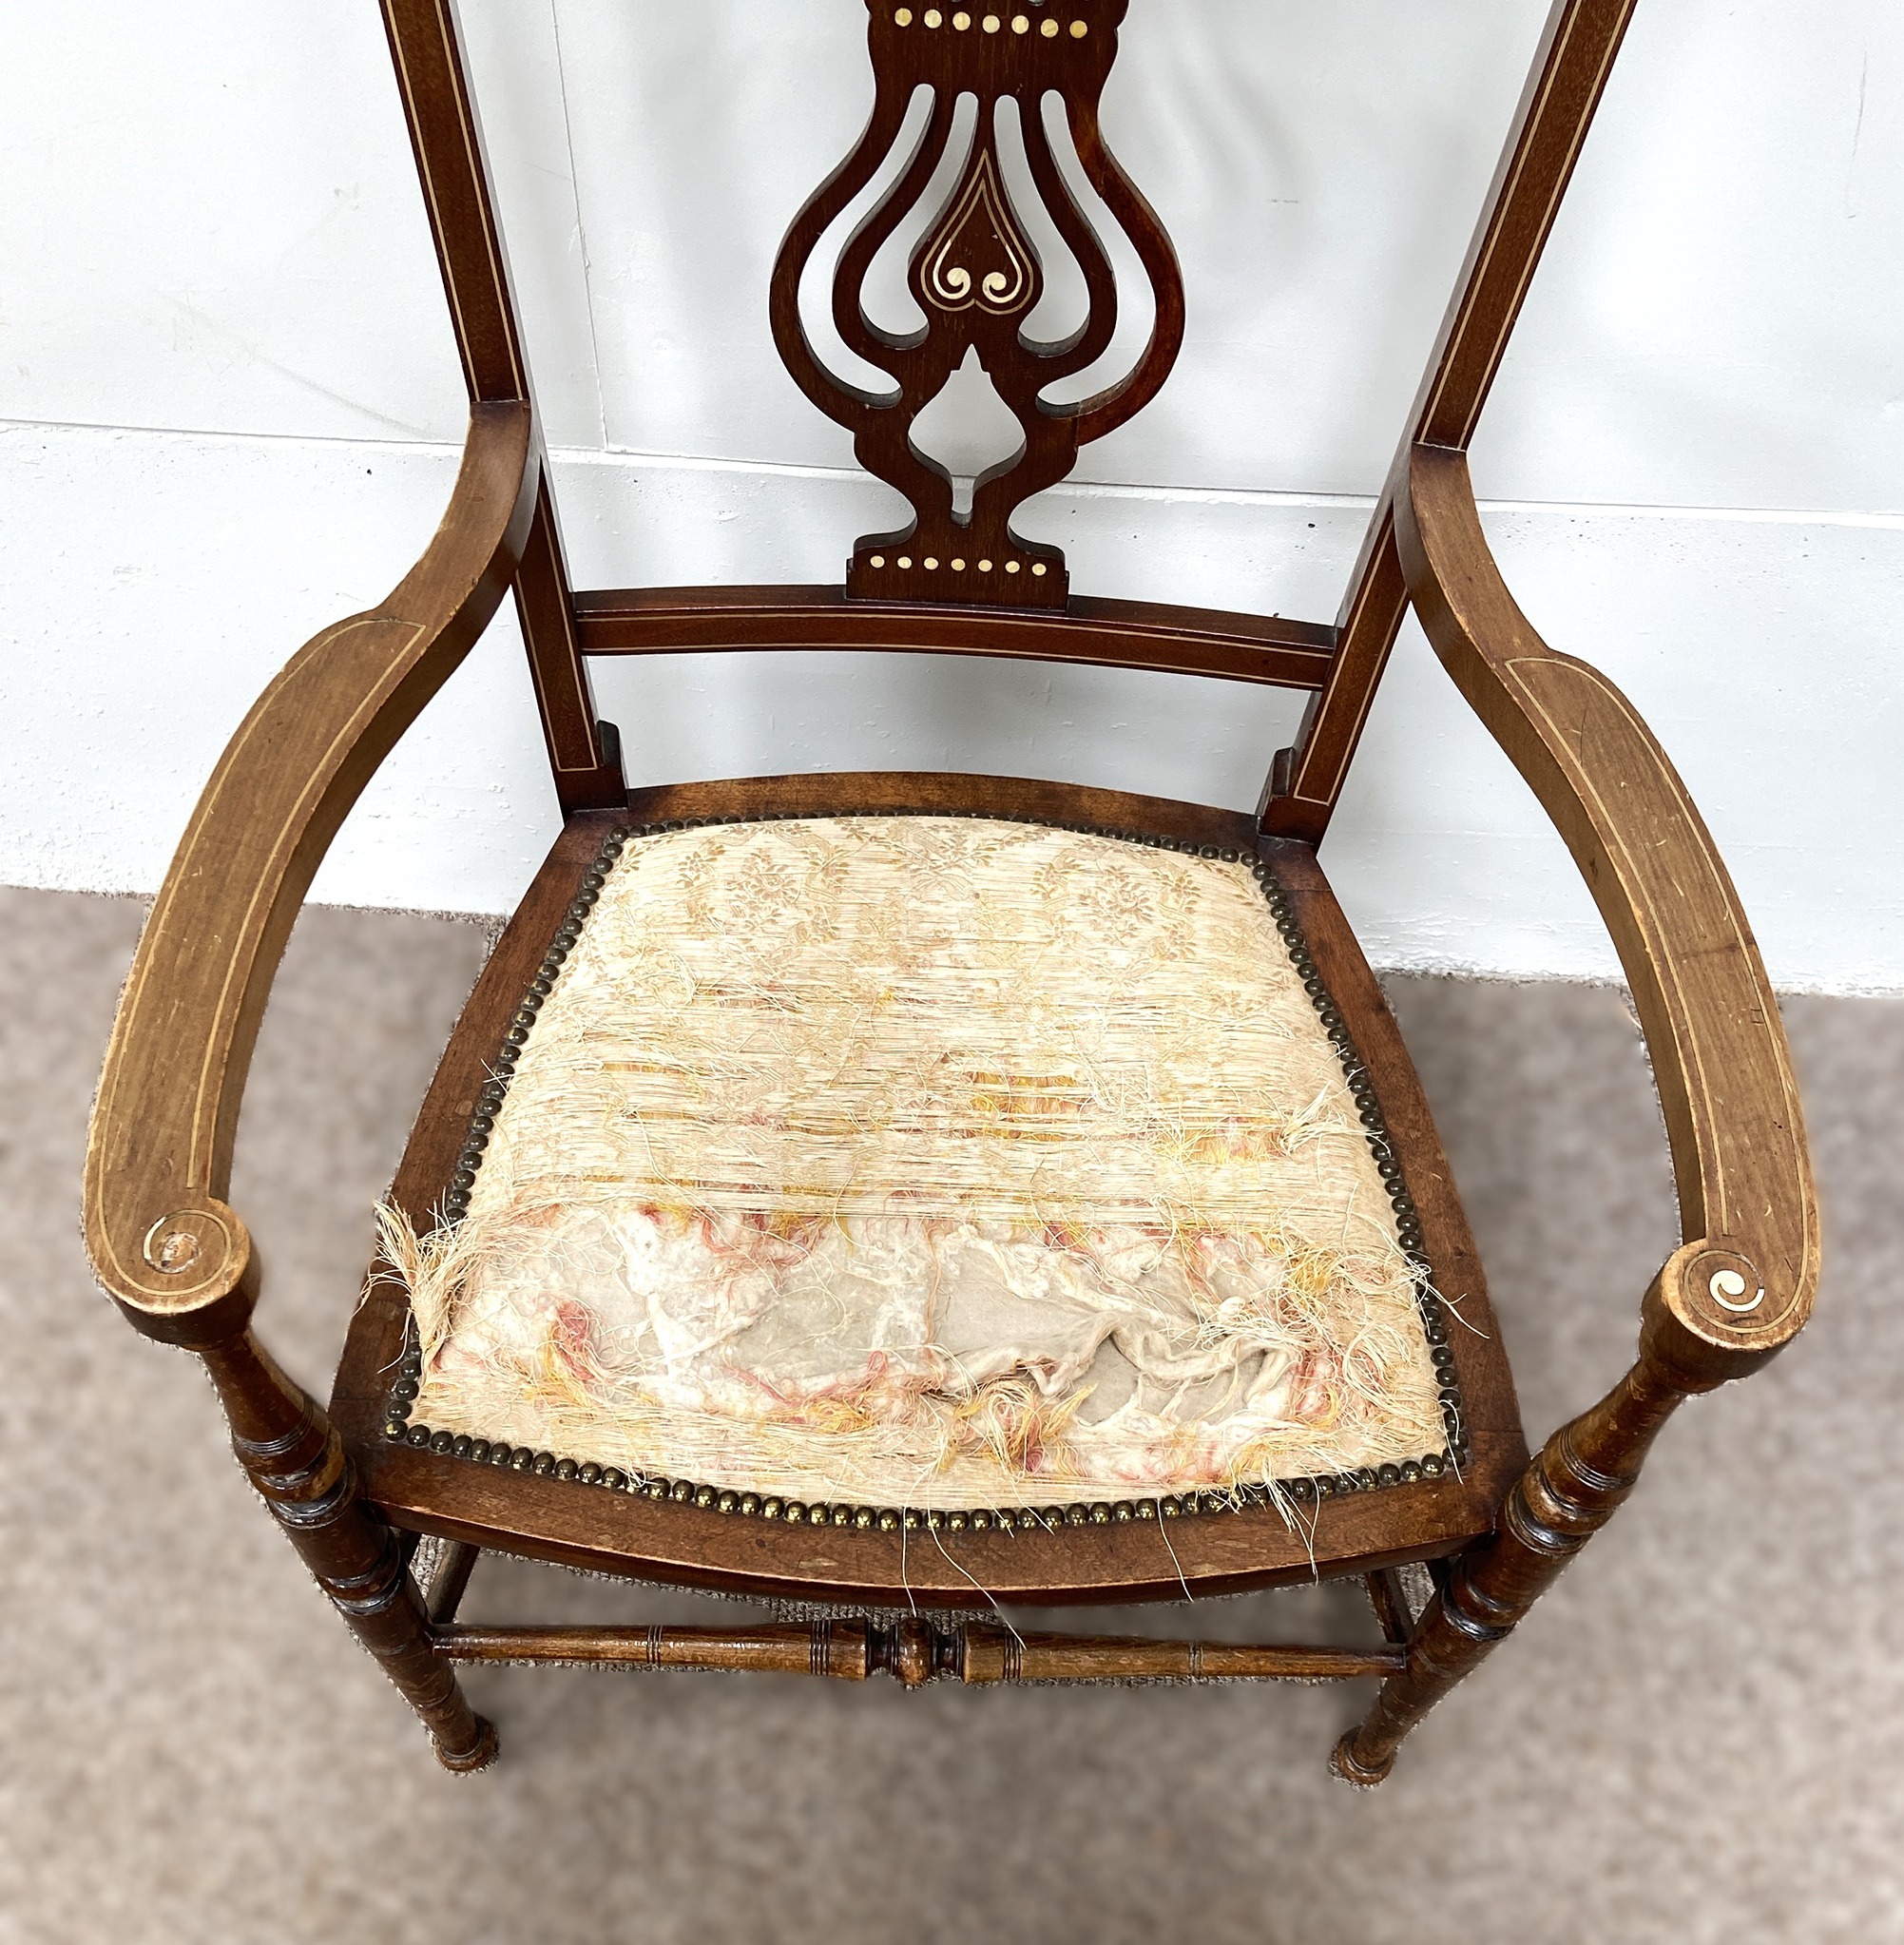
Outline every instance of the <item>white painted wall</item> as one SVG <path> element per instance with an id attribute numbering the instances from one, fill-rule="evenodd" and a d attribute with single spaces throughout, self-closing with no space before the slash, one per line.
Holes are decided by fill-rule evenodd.
<path id="1" fill-rule="evenodd" d="M 311 631 L 382 594 L 428 536 L 449 492 L 464 414 L 460 383 L 375 9 L 369 0 L 61 8 L 0 1 L 0 882 L 150 890 L 222 741 L 268 675 Z M 1556 645 L 1592 658 L 1631 692 L 1680 763 L 1721 841 L 1782 987 L 1904 990 L 1896 596 L 1904 582 L 1904 10 L 1889 0 L 1644 0 L 1473 454 L 1491 533 L 1524 604 Z M 1068 549 L 1078 588 L 1331 618 L 1497 151 L 1547 0 L 1134 0 L 1106 125 L 1180 242 L 1192 302 L 1184 356 L 1162 397 L 1024 519 Z M 861 0 L 464 0 L 465 22 L 578 577 L 585 582 L 836 578 L 848 543 L 891 504 L 780 371 L 765 328 L 765 272 L 785 220 L 856 134 L 867 96 Z M 1293 698 L 1142 674 L 822 656 L 598 664 L 602 701 L 647 780 L 814 767 L 949 765 L 1089 780 L 1246 806 L 1293 719 Z M 1512 973 L 1605 974 L 1614 963 L 1556 838 L 1410 627 L 1324 857 L 1376 961 Z M 513 625 L 503 619 L 371 787 L 317 886 L 334 900 L 497 912 L 520 891 L 555 825 Z"/>

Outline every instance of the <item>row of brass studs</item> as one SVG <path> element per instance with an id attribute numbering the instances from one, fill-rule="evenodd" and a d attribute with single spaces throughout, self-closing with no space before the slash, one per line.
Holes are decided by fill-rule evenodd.
<path id="1" fill-rule="evenodd" d="M 1235 1512 L 1285 1500 L 1303 1506 L 1345 1494 L 1441 1476 L 1451 1466 L 1443 1454 L 1341 1473 L 1276 1481 L 1275 1487 L 1248 1486 L 1230 1492 L 1189 1492 L 1152 1498 L 1015 1509 L 900 1509 L 801 1500 L 634 1473 L 530 1448 L 409 1423 L 407 1403 L 394 1408 L 384 1435 L 393 1442 L 478 1463 L 732 1515 L 864 1531 L 1029 1532 L 1139 1523 Z M 415 1384 L 408 1375 L 398 1384 Z"/>
<path id="2" fill-rule="evenodd" d="M 1416 1204 L 1409 1194 L 1372 1085 L 1340 1012 L 1319 976 L 1287 894 L 1264 861 L 1236 850 L 1129 830 L 1106 831 L 1090 824 L 982 811 L 847 812 L 856 817 L 910 816 L 1022 823 L 1249 866 L 1340 1063 L 1396 1215 L 1397 1237 L 1414 1270 L 1416 1298 L 1436 1377 L 1448 1448 L 1421 1459 L 1236 1490 L 1065 1508 L 941 1512 L 817 1504 L 734 1492 L 684 1480 L 652 1479 L 587 1462 L 409 1423 L 421 1380 L 420 1358 L 412 1336 L 398 1368 L 384 1428 L 385 1438 L 437 1453 L 725 1512 L 865 1530 L 1046 1530 L 1233 1510 L 1284 1496 L 1300 1506 L 1344 1493 L 1438 1476 L 1466 1459 L 1469 1444 L 1454 1358 L 1440 1300 L 1434 1293 Z M 442 1204 L 446 1219 L 456 1222 L 468 1209 L 471 1187 L 521 1050 L 617 858 L 631 839 L 706 827 L 809 819 L 811 812 L 775 812 L 672 819 L 612 830 L 572 902 L 505 1036 L 492 1076 L 480 1092 L 468 1137 Z"/>
<path id="3" fill-rule="evenodd" d="M 939 8 L 927 8 L 919 18 L 928 29 L 936 29 L 944 24 L 946 18 Z M 970 11 L 958 10 L 951 15 L 951 24 L 955 31 L 965 32 L 975 24 Z M 1005 24 L 999 15 L 988 12 L 976 23 L 985 33 L 996 34 Z M 902 29 L 909 27 L 915 17 L 910 7 L 898 7 L 893 14 L 894 24 Z M 1029 31 L 1031 24 L 1028 14 L 1018 13 L 1011 17 L 1010 24 L 1012 33 L 1022 35 Z M 1062 30 L 1057 19 L 1046 19 L 1039 29 L 1042 38 L 1057 38 Z M 1083 40 L 1088 33 L 1088 24 L 1082 20 L 1072 20 L 1068 29 L 1071 38 Z"/>
<path id="4" fill-rule="evenodd" d="M 1287 893 L 1262 860 L 1251 863 L 1290 956 L 1337 1054 L 1395 1216 L 1397 1240 L 1412 1263 L 1417 1305 L 1435 1375 L 1438 1402 L 1452 1461 L 1465 1461 L 1469 1445 L 1459 1380 L 1441 1300 L 1433 1287 L 1433 1265 L 1427 1255 L 1418 1208 L 1407 1187 L 1399 1158 L 1388 1134 L 1373 1082 L 1356 1049 L 1345 1021 L 1317 969 Z"/>
<path id="5" fill-rule="evenodd" d="M 935 556 L 924 556 L 919 564 L 926 571 L 936 571 L 942 564 Z M 1033 562 L 1029 568 L 1034 578 L 1044 578 L 1049 570 L 1044 562 Z M 914 565 L 912 556 L 898 555 L 894 564 L 899 570 L 911 570 Z M 969 565 L 963 557 L 952 559 L 946 564 L 952 572 L 964 572 Z M 993 570 L 994 562 L 982 558 L 975 563 L 976 572 L 989 574 Z M 869 557 L 869 566 L 875 569 L 884 568 L 887 565 L 885 555 L 875 554 Z M 1009 575 L 1016 575 L 1023 570 L 1018 561 L 1007 561 L 1002 570 Z"/>

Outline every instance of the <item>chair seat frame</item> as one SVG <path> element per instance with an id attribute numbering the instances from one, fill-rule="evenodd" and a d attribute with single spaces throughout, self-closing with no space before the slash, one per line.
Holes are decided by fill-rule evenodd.
<path id="1" fill-rule="evenodd" d="M 85 1179 L 87 1242 L 99 1280 L 137 1329 L 204 1358 L 246 1471 L 313 1572 L 458 1770 L 489 1762 L 497 1740 L 460 1692 L 457 1661 L 572 1660 L 972 1681 L 1381 1675 L 1373 1711 L 1334 1753 L 1338 1776 L 1379 1782 L 1412 1726 L 1496 1645 L 1633 1488 L 1651 1440 L 1681 1400 L 1758 1368 L 1803 1326 L 1817 1286 L 1818 1223 L 1796 1090 L 1775 1000 L 1730 878 L 1668 760 L 1623 696 L 1589 665 L 1548 648 L 1511 600 L 1484 536 L 1464 455 L 1629 19 L 1635 0 L 1557 0 L 1483 216 L 1338 618 L 1332 626 L 1046 593 L 1027 608 L 855 598 L 837 587 L 572 590 L 451 0 L 382 0 L 472 406 L 450 510 L 425 554 L 382 605 L 325 630 L 288 663 L 238 729 L 198 805 L 146 926 L 120 1008 L 96 1105 Z M 1260 859 L 1284 890 L 1373 1088 L 1415 1206 L 1438 1289 L 1460 1292 L 1472 1333 L 1452 1332 L 1464 1422 L 1450 1473 L 1316 1500 L 1299 1520 L 1270 1505 L 1148 1521 L 1111 1507 L 1076 1528 L 895 1531 L 851 1517 L 798 1527 L 467 1461 L 384 1435 L 390 1375 L 403 1356 L 404 1303 L 373 1275 L 327 1414 L 280 1373 L 251 1332 L 260 1268 L 226 1187 L 245 1073 L 277 964 L 317 866 L 364 783 L 514 591 L 565 826 L 480 980 L 425 1100 L 394 1195 L 416 1220 L 438 1208 L 488 1057 L 608 828 L 708 818 L 944 810 L 1130 832 Z M 1633 1369 L 1529 1460 L 1471 1236 L 1402 1040 L 1315 858 L 1392 645 L 1411 605 L 1453 680 L 1535 792 L 1576 858 L 1619 950 L 1652 1058 L 1679 1190 L 1683 1239 L 1645 1294 Z M 614 729 L 595 716 L 586 657 L 789 646 L 947 652 L 1096 663 L 1292 686 L 1311 695 L 1298 742 L 1278 756 L 1255 816 L 1063 785 L 930 775 L 759 779 L 627 790 Z M 1038 1634 L 934 1612 L 996 1601 L 1135 1601 L 1284 1584 L 1318 1573 L 1364 1575 L 1384 1636 L 1369 1649 L 1248 1647 Z M 875 1610 L 757 1628 L 478 1628 L 455 1618 L 477 1551 L 490 1548 L 617 1574 Z M 1435 1593 L 1414 1613 L 1393 1568 L 1431 1562 Z M 420 1533 L 450 1543 L 429 1589 L 408 1570 Z M 1168 310 L 1168 242 L 1145 257 Z M 860 544 L 856 587 L 878 566 Z"/>

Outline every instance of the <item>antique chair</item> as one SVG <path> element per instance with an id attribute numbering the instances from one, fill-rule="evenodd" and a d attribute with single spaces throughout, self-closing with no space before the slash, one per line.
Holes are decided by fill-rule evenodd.
<path id="1" fill-rule="evenodd" d="M 1183 337 L 1183 291 L 1169 241 L 1100 137 L 1096 109 L 1129 0 L 1019 0 L 994 13 L 868 0 L 875 104 L 861 142 L 794 219 L 770 277 L 773 335 L 796 381 L 914 509 L 903 530 L 856 541 L 843 585 L 572 590 L 450 0 L 384 0 L 385 16 L 472 405 L 454 497 L 430 548 L 381 607 L 329 627 L 288 663 L 238 730 L 202 798 L 146 926 L 106 1056 L 87 1163 L 86 1228 L 95 1272 L 137 1329 L 205 1359 L 249 1478 L 456 1771 L 488 1764 L 497 1738 L 460 1692 L 457 1662 L 579 1662 L 975 1682 L 1380 1676 L 1372 1713 L 1334 1752 L 1341 1778 L 1378 1782 L 1411 1727 L 1503 1638 L 1632 1489 L 1650 1441 L 1679 1402 L 1766 1362 L 1805 1322 L 1819 1262 L 1816 1204 L 1779 1011 L 1732 884 L 1669 761 L 1621 694 L 1588 665 L 1546 647 L 1505 587 L 1483 537 L 1464 455 L 1634 3 L 1559 0 L 1396 458 L 1335 626 L 1071 595 L 1062 554 L 1015 534 L 1010 515 L 1162 386 Z M 1666 1121 L 1684 1237 L 1644 1295 L 1632 1370 L 1530 1459 L 1468 1226 L 1398 1031 L 1316 858 L 1379 677 L 1410 603 L 1443 664 L 1558 825 L 1611 931 L 1638 1006 Z M 245 1070 L 277 962 L 314 870 L 359 790 L 513 589 L 565 825 L 476 985 L 416 1120 L 327 1414 L 281 1375 L 250 1331 L 260 1272 L 226 1184 Z M 630 784 L 590 698 L 587 657 L 762 647 L 900 650 L 1086 662 L 1307 690 L 1308 713 L 1251 815 L 1055 783 L 928 773 Z M 1025 1632 L 1012 1607 L 1152 1602 L 1352 1575 L 1365 1578 L 1382 1637 L 1359 1650 Z M 503 1627 L 458 1624 L 457 1606 L 480 1550 L 782 1603 L 774 1626 Z M 1071 406 L 1041 396 L 1109 343 L 1116 300 L 1110 263 L 1067 183 L 1040 110 L 1056 94 L 1087 181 L 1131 241 L 1156 293 L 1150 341 L 1125 381 Z M 912 420 L 973 349 L 1025 436 L 957 508 L 950 475 L 911 444 Z M 918 145 L 842 248 L 831 289 L 839 335 L 894 383 L 877 396 L 836 381 L 807 342 L 798 287 L 814 248 L 885 164 L 921 84 L 933 103 Z M 934 176 L 965 94 L 980 106 L 957 181 L 909 259 L 924 329 L 898 340 L 869 322 L 858 297 L 870 261 Z M 1042 200 L 1089 288 L 1087 320 L 1060 344 L 1023 336 L 1044 275 L 1010 185 Z"/>

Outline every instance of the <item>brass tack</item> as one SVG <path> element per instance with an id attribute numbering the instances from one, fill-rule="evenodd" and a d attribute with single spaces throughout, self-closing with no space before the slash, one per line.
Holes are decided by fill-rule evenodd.
<path id="1" fill-rule="evenodd" d="M 880 1531 L 889 1532 L 899 1529 L 900 1517 L 896 1512 L 888 1509 L 880 1511 L 877 1517 L 877 1523 Z"/>
<path id="2" fill-rule="evenodd" d="M 755 1517 L 760 1511 L 760 1502 L 758 1494 L 747 1492 L 740 1495 L 739 1501 L 739 1511 L 743 1517 Z"/>
<path id="3" fill-rule="evenodd" d="M 971 1514 L 971 1524 L 973 1531 L 988 1531 L 991 1523 L 990 1514 L 984 1510 L 977 1510 Z"/>
<path id="4" fill-rule="evenodd" d="M 1119 1502 L 1113 1506 L 1111 1512 L 1113 1520 L 1118 1523 L 1128 1523 L 1137 1516 L 1135 1508 L 1131 1502 Z"/>
<path id="5" fill-rule="evenodd" d="M 779 1495 L 770 1495 L 762 1499 L 760 1509 L 762 1518 L 775 1519 L 781 1516 L 783 1505 Z"/>
<path id="6" fill-rule="evenodd" d="M 738 1495 L 731 1491 L 722 1491 L 719 1495 L 716 1503 L 718 1511 L 721 1513 L 730 1515 L 737 1511 L 740 1503 Z"/>
<path id="7" fill-rule="evenodd" d="M 856 1530 L 865 1531 L 874 1528 L 877 1516 L 872 1508 L 861 1507 L 854 1510 L 852 1516 L 853 1524 Z"/>
<path id="8" fill-rule="evenodd" d="M 953 1511 L 947 1517 L 946 1524 L 949 1531 L 955 1532 L 963 1531 L 968 1524 L 968 1517 L 963 1511 Z"/>
<path id="9" fill-rule="evenodd" d="M 579 1472 L 578 1464 L 571 1458 L 565 1457 L 557 1461 L 553 1469 L 554 1476 L 564 1480 L 573 1480 Z"/>
<path id="10" fill-rule="evenodd" d="M 807 1509 L 803 1503 L 797 1501 L 789 1501 L 782 1504 L 781 1516 L 789 1523 L 799 1524 L 805 1521 Z"/>

